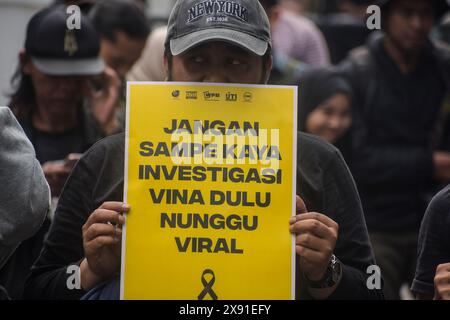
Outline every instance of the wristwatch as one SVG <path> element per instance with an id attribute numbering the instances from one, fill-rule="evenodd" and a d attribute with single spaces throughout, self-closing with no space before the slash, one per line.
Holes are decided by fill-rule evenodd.
<path id="1" fill-rule="evenodd" d="M 309 287 L 315 289 L 323 289 L 330 288 L 336 285 L 339 280 L 341 276 L 342 271 L 342 267 L 340 262 L 334 254 L 330 258 L 329 266 L 328 264 L 327 270 L 324 276 L 321 280 L 317 281 L 311 281 L 305 276 Z"/>

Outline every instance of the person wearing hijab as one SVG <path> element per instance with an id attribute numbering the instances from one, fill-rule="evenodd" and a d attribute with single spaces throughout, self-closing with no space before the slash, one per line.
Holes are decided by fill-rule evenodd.
<path id="1" fill-rule="evenodd" d="M 343 154 L 346 161 L 350 161 L 350 136 L 349 131 L 352 122 L 351 107 L 351 100 L 352 92 L 350 86 L 343 77 L 333 70 L 328 68 L 310 70 L 300 77 L 299 88 L 298 121 L 298 130 L 304 132 L 319 136 L 337 147 Z"/>

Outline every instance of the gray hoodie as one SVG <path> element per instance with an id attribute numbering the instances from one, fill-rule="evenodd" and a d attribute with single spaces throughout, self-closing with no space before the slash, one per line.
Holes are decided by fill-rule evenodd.
<path id="1" fill-rule="evenodd" d="M 50 202 L 50 194 L 48 185 L 40 165 L 36 158 L 34 148 L 8 107 L 0 107 L 0 269 L 21 242 L 32 236 L 40 227 L 48 211 Z"/>

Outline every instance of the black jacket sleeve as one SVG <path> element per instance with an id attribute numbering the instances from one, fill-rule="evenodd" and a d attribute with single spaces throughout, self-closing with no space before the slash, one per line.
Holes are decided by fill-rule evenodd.
<path id="1" fill-rule="evenodd" d="M 73 275 L 76 268 L 69 266 L 78 266 L 84 256 L 82 236 L 82 227 L 93 210 L 92 195 L 95 182 L 100 170 L 97 165 L 102 163 L 101 159 L 102 155 L 100 148 L 94 147 L 76 164 L 62 192 L 52 224 L 40 255 L 32 269 L 26 283 L 25 292 L 25 298 L 30 299 L 78 299 L 86 292 L 76 288 L 70 289 L 75 284 Z"/>
<path id="2" fill-rule="evenodd" d="M 339 225 L 338 238 L 334 253 L 343 265 L 343 272 L 340 284 L 336 290 L 328 299 L 383 299 L 382 290 L 372 290 L 367 287 L 366 281 L 372 274 L 366 273 L 368 267 L 375 264 L 374 256 L 368 234 L 360 198 L 353 178 L 340 152 L 334 147 L 317 137 L 300 133 L 299 138 L 298 157 L 299 161 L 298 172 L 297 192 L 304 200 L 308 211 L 315 211 L 326 215 L 332 219 Z M 305 284 L 306 280 L 297 262 L 297 290 L 299 299 L 310 299 L 311 297 Z"/>
<path id="3" fill-rule="evenodd" d="M 418 256 L 414 280 L 412 284 L 412 291 L 416 293 L 433 297 L 435 289 L 434 286 L 434 278 L 438 265 L 450 262 L 450 214 L 449 210 L 450 204 L 450 184 L 432 199 L 427 209 L 421 225 L 418 242 Z"/>

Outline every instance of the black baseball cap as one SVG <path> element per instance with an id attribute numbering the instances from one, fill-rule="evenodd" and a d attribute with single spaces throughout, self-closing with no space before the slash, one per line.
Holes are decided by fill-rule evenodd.
<path id="1" fill-rule="evenodd" d="M 102 73 L 105 68 L 103 60 L 99 57 L 100 47 L 100 39 L 97 32 L 87 17 L 82 13 L 80 17 L 80 29 L 69 29 L 67 25 L 67 21 L 70 15 L 66 11 L 66 5 L 55 5 L 44 9 L 35 14 L 28 23 L 25 44 L 25 50 L 38 70 L 47 75 L 96 75 Z"/>
<path id="2" fill-rule="evenodd" d="M 166 39 L 166 46 L 170 46 L 171 53 L 175 56 L 180 54 L 193 47 L 206 42 L 218 40 L 228 42 L 243 48 L 259 56 L 263 56 L 271 45 L 270 27 L 268 18 L 263 7 L 258 0 L 230 0 L 226 1 L 210 0 L 178 0 L 175 5 L 169 18 L 168 27 L 168 31 Z"/>

